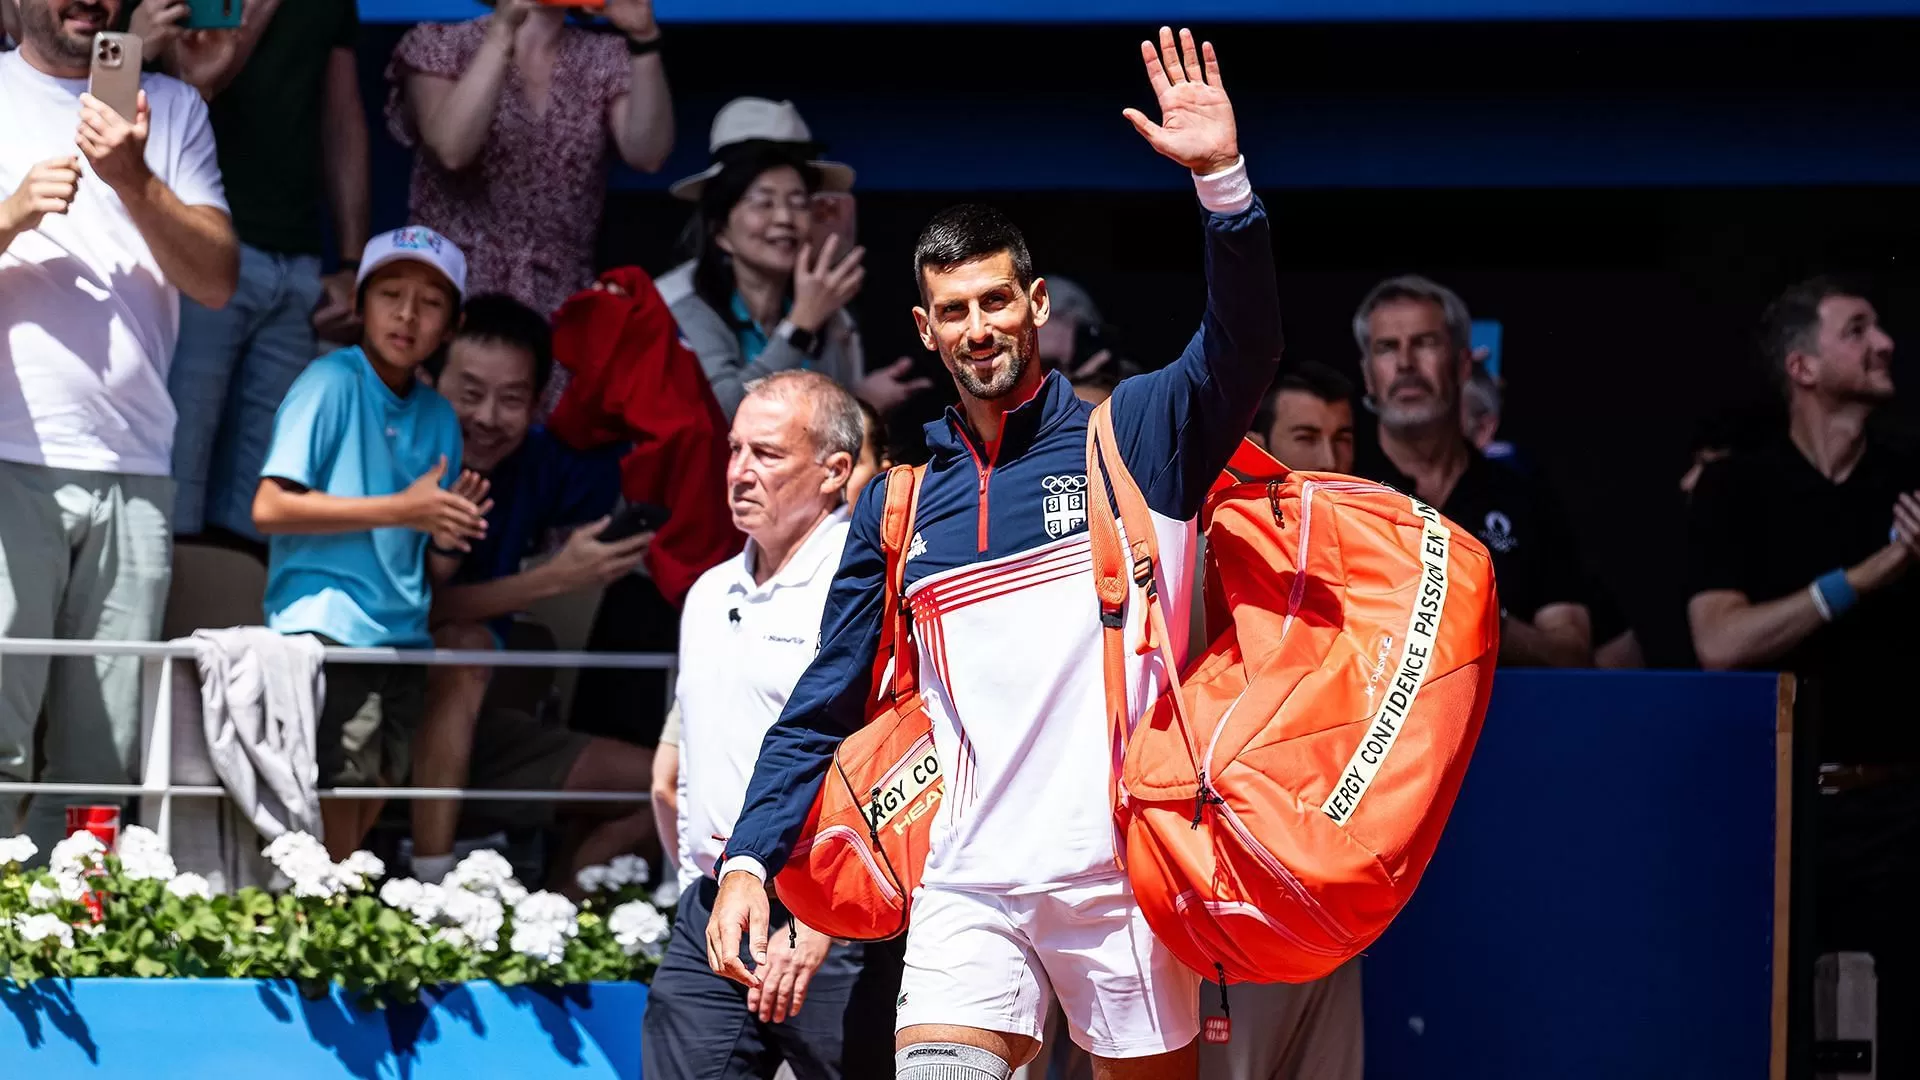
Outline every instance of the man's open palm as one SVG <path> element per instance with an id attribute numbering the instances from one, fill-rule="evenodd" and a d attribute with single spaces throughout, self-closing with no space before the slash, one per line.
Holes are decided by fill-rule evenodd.
<path id="1" fill-rule="evenodd" d="M 1152 42 L 1142 42 L 1141 51 L 1149 79 L 1155 91 L 1161 116 L 1157 125 L 1136 109 L 1124 109 L 1124 115 L 1159 153 L 1204 176 L 1231 166 L 1239 157 L 1235 116 L 1222 82 L 1217 57 L 1210 42 L 1197 46 L 1190 30 L 1181 29 L 1177 49 L 1173 30 L 1162 26 L 1157 49 Z"/>

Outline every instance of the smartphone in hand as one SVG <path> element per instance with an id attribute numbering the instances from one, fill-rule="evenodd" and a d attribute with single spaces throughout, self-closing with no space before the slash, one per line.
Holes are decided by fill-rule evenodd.
<path id="1" fill-rule="evenodd" d="M 616 543 L 646 532 L 657 532 L 666 522 L 671 514 L 668 508 L 648 503 L 632 503 L 616 512 L 610 521 L 595 538 L 602 543 Z"/>
<path id="2" fill-rule="evenodd" d="M 131 124 L 136 120 L 143 61 L 143 43 L 141 38 L 127 33 L 103 32 L 95 35 L 91 60 L 88 92 Z"/>
<path id="3" fill-rule="evenodd" d="M 838 238 L 837 253 L 841 258 L 856 245 L 857 222 L 855 197 L 849 192 L 816 192 L 811 198 L 811 220 L 809 242 L 815 251 L 819 251 L 827 238 L 832 235 Z"/>
<path id="4" fill-rule="evenodd" d="M 189 0 L 189 13 L 182 27 L 189 30 L 224 29 L 236 29 L 241 27 L 244 10 L 243 0 Z"/>

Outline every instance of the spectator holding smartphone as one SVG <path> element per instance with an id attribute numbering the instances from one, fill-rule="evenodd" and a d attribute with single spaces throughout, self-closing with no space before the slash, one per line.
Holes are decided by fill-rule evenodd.
<path id="1" fill-rule="evenodd" d="M 843 195 L 851 190 L 855 171 L 842 163 L 820 159 L 821 147 L 793 103 L 742 96 L 723 106 L 712 124 L 709 168 L 673 184 L 672 195 L 698 204 L 685 241 L 693 259 L 662 276 L 656 284 L 707 373 L 723 411 L 731 418 L 745 394 L 745 384 L 782 370 L 818 370 L 885 413 L 932 382 L 912 377 L 909 359 L 868 375 L 857 325 L 846 308 L 863 286 L 865 251 L 832 227 L 816 230 L 815 202 L 821 195 Z"/>
<path id="2" fill-rule="evenodd" d="M 567 24 L 567 9 L 530 0 L 495 0 L 493 14 L 454 25 L 422 24 L 403 37 L 388 68 L 388 126 L 396 139 L 417 151 L 410 198 L 412 218 L 445 234 L 470 254 L 473 291 L 506 293 L 550 317 L 569 296 L 591 284 L 594 245 L 603 214 L 607 173 L 614 155 L 643 173 L 658 170 L 675 140 L 670 97 L 660 53 L 662 37 L 649 0 L 605 0 L 604 15 L 618 33 L 602 34 Z"/>
<path id="3" fill-rule="evenodd" d="M 458 331 L 442 362 L 431 363 L 436 388 L 449 400 L 461 426 L 466 467 L 486 477 L 492 502 L 486 536 L 474 542 L 450 582 L 436 591 L 431 614 L 435 644 L 448 649 L 485 650 L 509 647 L 515 615 L 541 600 L 606 584 L 632 572 L 646 552 L 651 533 L 603 541 L 619 491 L 623 445 L 577 453 L 533 422 L 536 403 L 553 367 L 550 329 L 544 316 L 509 297 L 491 293 L 467 301 Z M 414 786 L 556 790 L 637 791 L 649 783 L 650 752 L 629 743 L 572 732 L 511 703 L 511 692 L 491 699 L 492 668 L 448 666 L 429 671 L 426 713 L 411 754 Z M 554 886 L 571 891 L 575 871 L 631 850 L 654 833 L 651 809 L 630 804 L 536 803 L 466 804 L 467 823 L 544 827 L 558 816 L 570 835 Z M 417 800 L 412 803 L 413 876 L 436 882 L 452 869 L 463 805 L 455 801 Z M 550 559 L 523 570 L 527 558 L 545 553 L 549 536 L 570 530 Z"/>
<path id="4" fill-rule="evenodd" d="M 370 228 L 369 142 L 355 59 L 359 25 L 354 0 L 246 0 L 237 30 L 189 30 L 187 0 L 139 0 L 130 29 L 146 41 L 146 55 L 199 90 L 209 109 L 222 171 L 242 246 L 240 286 L 232 302 L 218 311 L 186 300 L 169 389 L 179 413 L 172 468 L 177 485 L 175 531 L 185 537 L 212 530 L 262 543 L 251 519 L 251 504 L 279 403 L 325 341 L 355 342 L 354 280 Z M 333 247 L 327 247 L 323 226 L 330 217 Z M 323 273 L 327 256 L 334 256 L 335 270 Z"/>
<path id="5" fill-rule="evenodd" d="M 279 409 L 253 507 L 254 523 L 271 538 L 266 603 L 266 625 L 285 634 L 312 633 L 330 644 L 359 647 L 429 648 L 429 585 L 447 582 L 474 541 L 486 536 L 487 482 L 476 473 L 459 471 L 462 449 L 459 421 L 447 401 L 418 377 L 419 368 L 445 347 L 456 326 L 466 273 L 463 252 L 427 228 L 409 227 L 373 239 L 358 275 L 362 344 L 317 359 L 295 382 Z M 408 742 L 425 706 L 426 678 L 422 669 L 380 665 L 330 665 L 316 748 L 321 787 L 391 784 L 405 778 Z M 356 850 L 381 807 L 377 801 L 328 800 L 321 805 L 327 845 L 337 860 Z"/>
<path id="6" fill-rule="evenodd" d="M 166 389 L 183 296 L 216 308 L 234 294 L 237 254 L 205 106 L 189 87 L 162 75 L 144 76 L 129 117 L 86 92 L 98 35 L 123 16 L 121 0 L 23 0 L 20 49 L 0 54 L 0 409 L 0 635 L 147 641 L 159 632 L 170 579 L 172 486 L 169 475 L 175 414 Z M 139 733 L 140 663 L 134 658 L 45 659 L 11 655 L 0 660 L 0 778 L 27 781 L 38 752 L 46 755 L 42 780 L 129 783 Z M 64 835 L 64 796 L 35 797 L 27 826 L 43 852 Z M 12 815 L 11 798 L 0 800 L 0 818 Z M 121 67 L 115 74 L 130 83 L 139 74 Z M 35 736 L 44 709 L 48 728 Z"/>

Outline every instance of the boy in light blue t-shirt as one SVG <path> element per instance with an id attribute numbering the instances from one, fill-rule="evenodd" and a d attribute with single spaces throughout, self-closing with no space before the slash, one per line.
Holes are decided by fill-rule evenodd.
<path id="1" fill-rule="evenodd" d="M 252 510 L 255 525 L 271 538 L 265 622 L 284 634 L 311 633 L 332 644 L 356 647 L 432 647 L 427 621 L 432 586 L 451 576 L 471 542 L 486 533 L 486 480 L 459 470 L 462 431 L 449 402 L 417 378 L 417 370 L 449 341 L 456 327 L 465 281 L 465 257 L 451 242 L 426 228 L 412 227 L 377 237 L 367 246 L 358 275 L 359 309 L 364 325 L 361 345 L 320 357 L 296 380 L 280 406 Z M 322 787 L 395 784 L 407 775 L 407 742 L 425 707 L 425 672 L 422 668 L 385 665 L 329 665 L 316 751 Z M 322 802 L 327 847 L 338 860 L 356 849 L 381 808 L 376 800 Z"/>

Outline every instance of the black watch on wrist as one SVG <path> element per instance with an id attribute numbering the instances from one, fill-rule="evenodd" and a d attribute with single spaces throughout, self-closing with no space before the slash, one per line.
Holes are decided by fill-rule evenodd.
<path id="1" fill-rule="evenodd" d="M 817 357 L 825 340 L 818 333 L 800 327 L 791 323 L 787 323 L 784 335 L 786 341 L 795 348 L 811 356 Z"/>
<path id="2" fill-rule="evenodd" d="M 644 40 L 629 36 L 627 40 L 627 48 L 631 57 L 639 57 L 657 52 L 661 49 L 662 35 L 657 29 L 652 37 Z"/>

